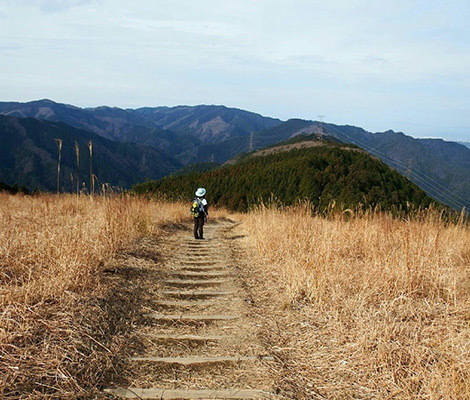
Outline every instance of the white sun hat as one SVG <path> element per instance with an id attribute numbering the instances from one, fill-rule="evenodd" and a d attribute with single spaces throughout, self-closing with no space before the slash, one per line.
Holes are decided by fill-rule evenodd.
<path id="1" fill-rule="evenodd" d="M 201 197 L 205 195 L 206 193 L 206 189 L 202 188 L 198 188 L 196 192 L 195 193 L 196 196 Z"/>

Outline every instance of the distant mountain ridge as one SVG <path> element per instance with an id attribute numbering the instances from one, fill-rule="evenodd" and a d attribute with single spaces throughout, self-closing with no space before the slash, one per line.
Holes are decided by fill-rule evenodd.
<path id="1" fill-rule="evenodd" d="M 470 150 L 470 142 L 465 142 L 459 141 L 461 142 L 455 142 L 458 143 L 469 148 Z"/>
<path id="2" fill-rule="evenodd" d="M 191 198 L 194 192 L 194 188 L 204 186 L 210 203 L 239 211 L 245 211 L 252 205 L 269 202 L 273 199 L 283 205 L 291 205 L 301 200 L 307 200 L 321 212 L 325 211 L 334 203 L 341 208 L 374 207 L 378 206 L 386 210 L 407 210 L 409 206 L 416 208 L 429 206 L 434 201 L 414 184 L 386 165 L 361 149 L 328 140 L 310 137 L 308 142 L 288 143 L 273 149 L 249 154 L 232 164 L 202 173 L 191 173 L 184 175 L 173 175 L 157 181 L 150 181 L 137 185 L 133 188 L 137 193 L 162 195 L 174 199 Z"/>
<path id="3" fill-rule="evenodd" d="M 375 156 L 407 177 L 437 200 L 460 210 L 464 207 L 470 210 L 470 150 L 459 144 L 438 139 L 416 139 L 399 132 L 390 131 L 371 133 L 354 126 L 342 126 L 316 121 L 310 121 L 298 119 L 292 119 L 283 123 L 255 134 L 252 141 L 253 149 L 257 150 L 300 135 L 315 134 L 326 137 L 332 137 L 342 142 L 355 144 Z M 219 146 L 224 149 L 228 159 L 236 155 L 229 151 L 236 146 L 224 146 L 220 142 Z"/>
<path id="4" fill-rule="evenodd" d="M 200 105 L 196 106 L 180 106 L 172 107 L 140 108 L 134 111 L 140 114 L 155 122 L 160 127 L 181 134 L 192 134 L 205 143 L 217 143 L 233 137 L 242 136 L 248 136 L 253 132 L 257 132 L 277 125 L 282 122 L 278 119 L 262 116 L 248 111 L 222 106 L 214 106 Z"/>
<path id="5" fill-rule="evenodd" d="M 74 144 L 76 140 L 79 145 L 80 151 L 80 188 L 84 181 L 86 186 L 90 189 L 90 182 L 88 141 L 92 139 L 93 147 L 93 172 L 98 178 L 96 186 L 103 183 L 124 188 L 129 188 L 134 184 L 146 179 L 158 179 L 180 169 L 182 165 L 156 148 L 134 143 L 122 143 L 109 140 L 91 132 L 75 128 L 62 123 L 43 121 L 31 118 L 19 118 L 0 115 L 0 139 L 2 143 L 0 147 L 0 181 L 4 182 L 9 185 L 16 184 L 32 189 L 37 188 L 41 190 L 56 191 L 57 161 L 58 150 L 54 138 L 62 139 L 61 191 L 71 192 L 73 187 L 70 180 L 70 173 L 75 181 L 75 155 Z"/>
<path id="6" fill-rule="evenodd" d="M 25 103 L 13 102 L 0 102 L 0 114 L 22 118 L 28 117 L 55 122 L 63 122 L 74 127 L 91 131 L 108 139 L 124 142 L 134 142 L 156 147 L 177 158 L 179 154 L 185 153 L 180 158 L 186 163 L 196 161 L 192 155 L 197 147 L 206 143 L 218 143 L 233 137 L 242 137 L 279 124 L 280 120 L 233 108 L 203 105 L 196 106 L 158 107 L 152 108 L 126 109 L 104 106 L 93 108 L 82 108 L 54 102 L 50 100 L 40 100 Z"/>
<path id="7" fill-rule="evenodd" d="M 45 100 L 26 103 L 0 103 L 0 113 L 18 117 L 30 117 L 65 123 L 83 129 L 89 130 L 106 138 L 123 142 L 134 142 L 157 148 L 180 164 L 186 165 L 213 162 L 221 164 L 242 153 L 260 149 L 299 135 L 317 134 L 336 138 L 341 141 L 355 144 L 377 157 L 413 181 L 436 199 L 457 209 L 464 207 L 470 210 L 470 144 L 449 142 L 438 139 L 415 139 L 400 132 L 391 131 L 372 133 L 358 127 L 346 125 L 342 126 L 323 122 L 293 119 L 284 122 L 246 111 L 222 106 L 203 106 L 149 107 L 127 110 L 106 106 L 86 109 Z"/>

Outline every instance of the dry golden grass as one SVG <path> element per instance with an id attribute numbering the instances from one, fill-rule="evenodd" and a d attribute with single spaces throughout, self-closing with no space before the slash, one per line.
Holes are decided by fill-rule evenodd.
<path id="1" fill-rule="evenodd" d="M 312 216 L 302 207 L 286 210 L 264 209 L 235 217 L 242 220 L 247 231 L 246 244 L 250 250 L 247 264 L 258 273 L 249 273 L 259 286 L 255 305 L 265 316 L 262 333 L 269 351 L 277 355 L 280 367 L 275 373 L 281 390 L 289 399 L 470 399 L 470 229 L 463 224 L 446 224 L 435 213 L 423 214 L 407 221 L 395 219 L 385 214 L 368 214 L 358 217 L 334 214 L 327 218 Z M 129 290 L 121 278 L 107 278 L 104 273 L 107 261 L 141 237 L 165 235 L 162 226 L 188 220 L 188 206 L 128 197 L 111 199 L 62 196 L 21 197 L 0 194 L 0 397 L 8 399 L 56 399 L 99 398 L 99 387 L 119 366 L 125 336 L 134 321 L 124 318 L 134 306 L 139 313 L 139 304 L 133 300 L 139 283 L 128 267 Z M 226 217 L 226 213 L 211 213 L 211 217 Z"/>
<path id="2" fill-rule="evenodd" d="M 181 204 L 158 203 L 130 197 L 98 198 L 63 196 L 24 197 L 0 194 L 0 398 L 90 398 L 90 394 L 112 367 L 120 343 L 111 336 L 119 332 L 122 315 L 112 315 L 112 308 L 123 307 L 132 299 L 120 297 L 103 277 L 104 264 L 114 255 L 142 236 L 159 236 L 163 224 L 176 223 L 188 218 L 188 206 Z M 110 305 L 110 299 L 120 304 Z"/>
<path id="3" fill-rule="evenodd" d="M 328 218 L 312 216 L 303 207 L 282 211 L 266 208 L 255 211 L 243 217 L 252 249 L 251 258 L 258 270 L 266 301 L 271 304 L 274 313 L 284 305 L 284 311 L 266 318 L 265 336 L 282 362 L 283 368 L 280 385 L 295 398 L 362 399 L 470 399 L 470 229 L 465 224 L 446 224 L 432 211 L 407 220 L 394 219 L 389 215 L 372 213 L 352 218 L 336 214 Z"/>

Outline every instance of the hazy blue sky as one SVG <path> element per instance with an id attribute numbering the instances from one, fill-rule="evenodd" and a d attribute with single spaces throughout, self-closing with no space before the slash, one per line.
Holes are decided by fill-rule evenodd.
<path id="1" fill-rule="evenodd" d="M 26 101 L 47 98 L 80 106 L 106 105 L 128 107 L 188 104 L 223 104 L 285 119 L 296 117 L 310 119 L 323 115 L 328 122 L 357 125 L 372 131 L 399 130 L 417 137 L 442 137 L 455 140 L 470 140 L 470 1 L 372 0 L 173 0 L 7 0 L 0 0 L 0 100 Z"/>

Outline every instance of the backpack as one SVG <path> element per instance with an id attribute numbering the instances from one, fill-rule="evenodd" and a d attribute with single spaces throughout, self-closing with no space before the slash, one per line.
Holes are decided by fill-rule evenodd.
<path id="1" fill-rule="evenodd" d="M 201 205 L 201 201 L 197 198 L 195 198 L 192 203 L 190 210 L 190 212 L 191 216 L 195 218 L 199 216 Z"/>

